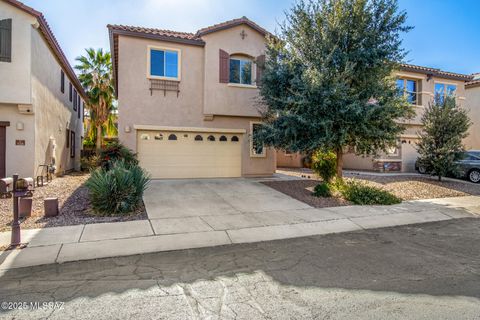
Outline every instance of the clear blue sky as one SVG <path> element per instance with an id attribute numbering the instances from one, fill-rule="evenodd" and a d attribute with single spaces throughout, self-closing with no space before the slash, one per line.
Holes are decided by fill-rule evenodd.
<path id="1" fill-rule="evenodd" d="M 24 0 L 24 3 L 42 12 L 45 16 L 70 61 L 74 64 L 74 58 L 82 53 L 84 48 L 89 47 L 109 49 L 108 35 L 106 27 L 108 23 L 133 25 L 193 32 L 200 28 L 245 15 L 273 33 L 280 22 L 284 19 L 284 11 L 291 7 L 293 0 L 235 0 L 62 0 Z M 407 59 L 409 63 L 438 68 L 448 71 L 471 74 L 469 73 L 480 72 L 480 0 L 399 0 L 400 8 L 408 12 L 408 24 L 416 28 L 404 36 L 404 46 L 409 52 Z"/>

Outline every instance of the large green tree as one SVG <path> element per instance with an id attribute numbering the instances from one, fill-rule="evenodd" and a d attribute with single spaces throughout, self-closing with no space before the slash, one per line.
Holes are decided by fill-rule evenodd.
<path id="1" fill-rule="evenodd" d="M 370 155 L 394 145 L 398 136 L 404 129 L 396 120 L 409 117 L 413 111 L 398 93 L 392 73 L 406 55 L 401 46 L 401 33 L 409 31 L 410 27 L 405 26 L 406 12 L 399 12 L 396 0 L 321 0 L 316 1 L 300 1 L 293 6 L 278 36 L 271 38 L 267 45 L 267 57 L 261 84 L 261 101 L 264 124 L 254 138 L 259 139 L 269 146 L 307 153 L 322 149 L 335 152 L 337 157 L 337 175 L 342 177 L 343 151 L 346 146 L 354 147 L 358 154 Z"/>
<path id="2" fill-rule="evenodd" d="M 98 153 L 101 148 L 102 144 L 102 127 L 108 124 L 109 115 L 114 108 L 113 104 L 114 94 L 112 75 L 112 71 L 111 56 L 109 52 L 105 52 L 101 49 L 97 50 L 90 48 L 86 50 L 86 55 L 77 57 L 78 64 L 74 67 L 80 72 L 79 79 L 85 89 L 89 99 L 87 106 L 89 110 L 90 119 L 92 128 L 96 128 L 95 136 L 96 138 L 96 147 Z"/>
<path id="3" fill-rule="evenodd" d="M 462 140 L 468 136 L 468 130 L 471 124 L 467 110 L 456 106 L 456 102 L 454 97 L 447 97 L 445 98 L 437 96 L 434 103 L 431 103 L 424 113 L 422 117 L 423 130 L 420 134 L 421 140 L 417 145 L 417 149 L 419 153 L 419 162 L 433 174 L 437 175 L 439 181 L 449 173 L 456 173 L 457 166 L 455 162 L 461 159 L 464 148 Z"/>

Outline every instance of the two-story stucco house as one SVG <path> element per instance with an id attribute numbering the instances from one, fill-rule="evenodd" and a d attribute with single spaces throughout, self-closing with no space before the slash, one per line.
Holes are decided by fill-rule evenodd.
<path id="1" fill-rule="evenodd" d="M 411 172 L 415 170 L 415 162 L 418 156 L 416 145 L 419 139 L 418 133 L 422 130 L 421 118 L 426 107 L 434 101 L 434 97 L 438 95 L 442 99 L 447 95 L 456 97 L 457 104 L 461 107 L 469 107 L 466 101 L 465 83 L 471 80 L 473 76 L 443 71 L 438 69 L 419 66 L 408 64 L 402 64 L 399 70 L 395 73 L 399 93 L 405 96 L 415 111 L 415 116 L 411 119 L 406 121 L 398 120 L 406 125 L 406 129 L 398 138 L 398 145 L 387 153 L 381 153 L 376 157 L 364 157 L 356 155 L 352 150 L 345 150 L 344 159 L 344 169 L 379 171 L 394 171 Z M 288 167 L 302 167 L 301 155 L 294 153 L 289 153 L 279 150 L 277 156 L 277 165 Z M 468 141 L 464 141 L 469 149 Z"/>
<path id="2" fill-rule="evenodd" d="M 83 109 L 86 96 L 72 68 L 66 58 L 45 19 L 41 13 L 15 0 L 0 0 L 0 176 L 5 177 L 17 173 L 21 176 L 35 177 L 41 174 L 41 165 L 55 165 L 56 172 L 60 173 L 79 168 L 81 141 L 83 133 Z"/>
<path id="3" fill-rule="evenodd" d="M 260 120 L 257 101 L 258 93 L 257 84 L 261 76 L 267 31 L 244 17 L 199 30 L 195 34 L 156 29 L 118 25 L 108 25 L 110 39 L 119 115 L 119 140 L 137 153 L 141 165 L 155 178 L 196 178 L 219 177 L 262 176 L 272 175 L 275 170 L 275 151 L 257 144 L 251 138 Z"/>

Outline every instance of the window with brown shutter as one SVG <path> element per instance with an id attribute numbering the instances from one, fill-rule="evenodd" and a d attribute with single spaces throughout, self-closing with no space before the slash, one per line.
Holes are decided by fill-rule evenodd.
<path id="1" fill-rule="evenodd" d="M 61 70 L 61 78 L 60 80 L 61 84 L 60 82 L 61 87 L 60 88 L 62 93 L 64 93 L 65 89 L 65 75 L 63 70 Z"/>
<path id="2" fill-rule="evenodd" d="M 85 104 L 83 101 L 82 106 L 82 121 L 84 124 L 85 120 Z"/>
<path id="3" fill-rule="evenodd" d="M 80 119 L 81 109 L 82 109 L 81 106 L 81 101 L 80 96 L 79 94 L 78 105 L 78 110 L 77 115 L 78 119 Z"/>
<path id="4" fill-rule="evenodd" d="M 66 129 L 66 148 L 69 148 L 70 146 L 70 130 L 68 129 Z"/>
<path id="5" fill-rule="evenodd" d="M 78 110 L 80 109 L 81 105 L 81 97 L 79 92 L 77 95 L 77 106 Z"/>
<path id="6" fill-rule="evenodd" d="M 72 97 L 73 93 L 72 92 L 73 88 L 72 87 L 72 83 L 69 83 L 69 101 L 72 102 Z"/>
<path id="7" fill-rule="evenodd" d="M 11 62 L 11 58 L 12 36 L 12 19 L 3 19 L 5 20 L 0 20 L 0 62 Z"/>
<path id="8" fill-rule="evenodd" d="M 228 83 L 229 81 L 229 54 L 225 51 L 221 49 L 219 51 L 219 82 L 222 83 Z"/>
<path id="9" fill-rule="evenodd" d="M 73 110 L 76 111 L 77 109 L 77 92 L 75 88 L 73 91 Z"/>
<path id="10" fill-rule="evenodd" d="M 72 131 L 70 133 L 70 146 L 71 144 L 70 153 L 70 157 L 73 158 L 75 157 L 75 133 L 76 132 Z"/>
<path id="11" fill-rule="evenodd" d="M 265 68 L 265 55 L 261 55 L 256 58 L 256 86 L 261 85 L 261 79 L 263 75 L 263 72 Z"/>

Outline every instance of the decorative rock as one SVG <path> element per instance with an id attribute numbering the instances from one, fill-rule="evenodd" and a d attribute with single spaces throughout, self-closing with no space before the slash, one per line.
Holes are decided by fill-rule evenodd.
<path id="1" fill-rule="evenodd" d="M 24 198 L 19 198 L 19 216 L 20 218 L 27 217 L 31 217 L 32 205 L 33 198 L 31 197 L 26 197 Z"/>
<path id="2" fill-rule="evenodd" d="M 44 201 L 44 216 L 47 217 L 53 217 L 58 215 L 59 213 L 58 202 L 58 198 L 45 198 Z"/>

